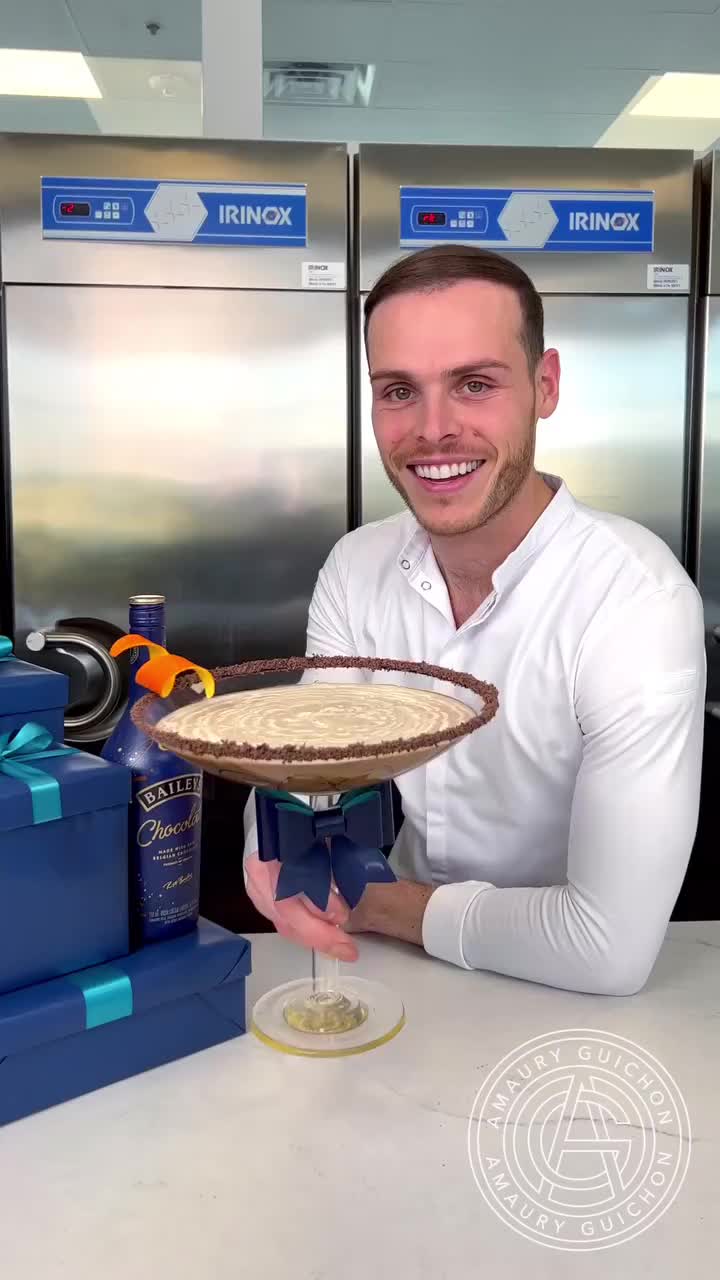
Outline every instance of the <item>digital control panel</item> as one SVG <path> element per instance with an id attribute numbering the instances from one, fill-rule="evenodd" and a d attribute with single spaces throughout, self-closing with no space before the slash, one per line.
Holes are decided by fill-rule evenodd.
<path id="1" fill-rule="evenodd" d="M 652 253 L 654 244 L 655 192 L 635 189 L 624 191 L 600 190 L 405 186 L 400 188 L 400 246 L 410 248 L 450 242 L 475 243 L 492 250 L 512 250 L 563 253 Z"/>
<path id="2" fill-rule="evenodd" d="M 43 238 L 95 242 L 115 241 L 130 243 L 273 247 L 305 247 L 308 242 L 308 207 L 307 186 L 303 183 L 226 182 L 140 179 L 46 176 L 41 177 L 41 221 Z"/>
<path id="3" fill-rule="evenodd" d="M 87 199 L 65 198 L 60 194 L 54 198 L 53 213 L 58 223 L 83 225 L 89 221 L 118 223 L 129 225 L 133 222 L 135 210 L 132 198 L 106 199 L 101 196 L 93 196 Z"/>
<path id="4" fill-rule="evenodd" d="M 414 207 L 412 213 L 412 224 L 417 229 L 429 228 L 433 229 L 444 228 L 452 230 L 460 230 L 485 234 L 489 224 L 489 211 L 487 206 L 480 204 L 469 204 L 467 200 L 458 199 L 447 202 L 443 207 L 437 207 L 431 210 L 418 206 Z"/>

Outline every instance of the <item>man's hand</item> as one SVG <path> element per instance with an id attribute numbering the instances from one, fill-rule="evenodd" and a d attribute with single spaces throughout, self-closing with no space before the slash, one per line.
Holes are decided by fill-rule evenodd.
<path id="1" fill-rule="evenodd" d="M 256 853 L 246 859 L 246 869 L 248 894 L 258 910 L 274 924 L 278 933 L 291 941 L 334 957 L 344 962 L 355 961 L 358 957 L 357 947 L 342 930 L 349 918 L 349 909 L 343 899 L 333 890 L 325 912 L 321 911 L 302 895 L 275 902 L 275 890 L 280 871 L 280 861 L 262 861 Z"/>
<path id="2" fill-rule="evenodd" d="M 393 884 L 371 883 L 367 885 L 360 901 L 351 913 L 343 927 L 346 933 L 371 932 L 382 934 L 423 946 L 422 923 L 425 910 L 433 890 L 432 886 L 406 880 L 399 880 Z"/>

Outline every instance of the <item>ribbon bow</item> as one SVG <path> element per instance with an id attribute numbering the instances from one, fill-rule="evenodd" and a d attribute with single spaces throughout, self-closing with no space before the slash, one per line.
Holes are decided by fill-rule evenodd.
<path id="1" fill-rule="evenodd" d="M 53 746 L 54 739 L 49 731 L 37 723 L 29 722 L 16 731 L 0 734 L 0 772 L 24 782 L 30 789 L 34 825 L 62 818 L 61 787 L 56 779 L 27 763 L 68 754 L 75 754 L 75 748 L 64 746 Z"/>
<path id="2" fill-rule="evenodd" d="M 263 861 L 279 859 L 282 864 L 275 892 L 276 901 L 303 893 L 322 911 L 327 908 L 333 877 L 341 894 L 351 908 L 357 906 L 368 882 L 395 882 L 396 878 L 379 846 L 391 844 L 395 838 L 390 790 L 385 785 L 344 793 L 338 805 L 319 812 L 287 792 L 265 789 L 256 790 L 259 854 Z"/>

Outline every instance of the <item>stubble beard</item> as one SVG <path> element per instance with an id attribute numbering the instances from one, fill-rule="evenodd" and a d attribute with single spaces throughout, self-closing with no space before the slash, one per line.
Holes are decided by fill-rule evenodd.
<path id="1" fill-rule="evenodd" d="M 461 520 L 457 517 L 453 519 L 453 495 L 442 500 L 446 514 L 444 520 L 440 511 L 434 516 L 415 508 L 405 487 L 383 458 L 383 466 L 391 484 L 400 495 L 420 525 L 430 534 L 449 536 L 465 534 L 482 527 L 495 518 L 510 504 L 525 484 L 534 467 L 536 424 L 533 417 L 519 449 L 507 457 L 479 508 Z"/>

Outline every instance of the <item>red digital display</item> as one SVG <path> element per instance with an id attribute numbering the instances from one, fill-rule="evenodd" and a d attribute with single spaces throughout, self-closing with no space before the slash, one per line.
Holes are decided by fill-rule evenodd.
<path id="1" fill-rule="evenodd" d="M 446 223 L 446 213 L 439 211 L 433 211 L 420 211 L 418 215 L 418 224 L 421 226 L 444 226 Z"/>
<path id="2" fill-rule="evenodd" d="M 62 201 L 59 207 L 61 217 L 90 217 L 90 204 L 86 202 Z"/>

